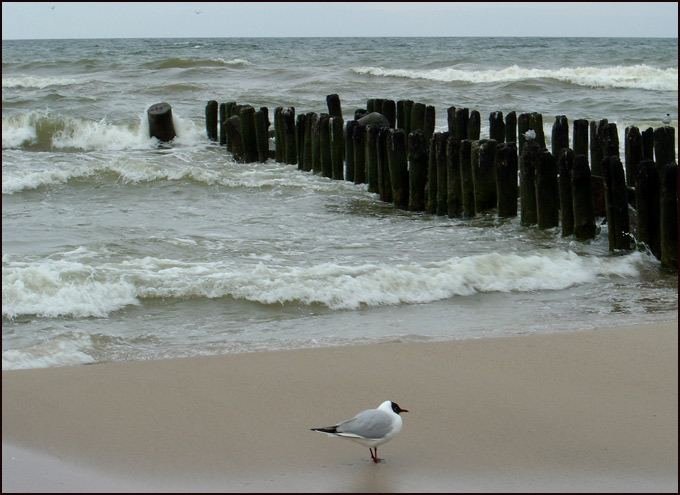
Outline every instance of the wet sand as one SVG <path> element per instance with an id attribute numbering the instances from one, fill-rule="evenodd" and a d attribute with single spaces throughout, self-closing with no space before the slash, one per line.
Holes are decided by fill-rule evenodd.
<path id="1" fill-rule="evenodd" d="M 421 492 L 444 491 L 651 491 L 678 492 L 678 331 L 676 322 L 560 334 L 428 343 L 396 343 L 351 347 L 298 350 L 2 372 L 3 491 L 156 491 Z M 377 407 L 383 400 L 393 400 L 406 409 L 403 431 L 393 440 L 377 449 L 383 462 L 374 465 L 365 446 L 310 431 L 349 418 L 362 409 Z"/>

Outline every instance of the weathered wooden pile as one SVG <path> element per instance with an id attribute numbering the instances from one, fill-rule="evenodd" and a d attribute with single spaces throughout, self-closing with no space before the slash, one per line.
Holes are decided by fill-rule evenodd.
<path id="1" fill-rule="evenodd" d="M 447 110 L 447 132 L 435 132 L 435 107 L 408 100 L 369 99 L 365 109 L 356 109 L 353 120 L 343 121 L 340 98 L 333 94 L 326 97 L 328 113 L 307 112 L 296 115 L 294 107 L 275 108 L 273 134 L 269 130 L 268 109 L 234 103 L 208 102 L 206 109 L 207 133 L 211 140 L 219 141 L 240 162 L 264 161 L 271 158 L 329 178 L 367 184 L 368 190 L 400 208 L 440 215 L 469 218 L 495 209 L 499 217 L 517 217 L 519 197 L 521 224 L 545 229 L 561 226 L 562 235 L 584 240 L 592 238 L 597 234 L 596 217 L 607 217 L 610 250 L 629 250 L 635 247 L 634 239 L 646 245 L 666 268 L 677 269 L 678 250 L 677 207 L 678 188 L 674 128 L 669 126 L 641 131 L 632 126 L 625 129 L 625 169 L 620 157 L 617 126 L 605 119 L 596 121 L 574 120 L 571 149 L 567 116 L 556 116 L 552 129 L 552 150 L 546 148 L 542 115 L 538 113 L 511 113 L 492 112 L 489 117 L 489 139 L 480 138 L 481 117 L 478 111 L 450 106 Z M 274 136 L 274 153 L 269 152 L 268 137 Z"/>

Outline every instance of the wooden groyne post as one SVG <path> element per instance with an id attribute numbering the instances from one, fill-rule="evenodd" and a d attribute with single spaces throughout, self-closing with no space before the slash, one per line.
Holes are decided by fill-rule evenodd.
<path id="1" fill-rule="evenodd" d="M 424 132 L 419 129 L 410 133 L 408 141 L 408 160 L 409 182 L 409 188 L 408 209 L 411 211 L 423 211 L 425 208 L 425 189 L 427 177 L 428 157 L 428 153 L 426 148 Z"/>
<path id="2" fill-rule="evenodd" d="M 344 126 L 344 122 L 342 116 L 332 116 L 329 121 L 330 127 L 331 151 L 332 178 L 336 180 L 342 180 L 344 177 L 344 147 L 345 147 L 343 130 Z"/>
<path id="3" fill-rule="evenodd" d="M 451 218 L 461 216 L 463 212 L 462 205 L 462 188 L 460 162 L 460 140 L 450 133 L 446 141 L 447 150 L 446 152 L 447 174 L 447 198 L 448 216 Z"/>
<path id="4" fill-rule="evenodd" d="M 527 226 L 538 224 L 537 222 L 535 176 L 537 164 L 541 157 L 541 149 L 535 141 L 525 141 L 524 148 L 520 156 L 520 186 L 521 224 Z"/>
<path id="5" fill-rule="evenodd" d="M 207 136 L 209 140 L 214 141 L 218 141 L 218 132 L 217 128 L 218 124 L 218 102 L 215 100 L 210 100 L 206 105 L 205 114 L 206 112 L 206 126 Z"/>
<path id="6" fill-rule="evenodd" d="M 593 202 L 591 172 L 589 167 L 587 154 L 575 154 L 572 165 L 571 176 L 572 205 L 573 211 L 574 233 L 576 239 L 583 240 L 591 239 L 595 237 L 597 231 L 593 206 Z"/>
<path id="7" fill-rule="evenodd" d="M 574 153 L 569 147 L 565 147 L 560 150 L 557 158 L 558 166 L 560 207 L 562 224 L 562 236 L 567 237 L 574 234 L 574 223 L 573 200 L 571 181 L 572 171 L 574 159 Z"/>
<path id="8" fill-rule="evenodd" d="M 625 177 L 622 164 L 620 160 L 617 156 L 610 155 L 602 159 L 602 167 L 605 179 L 606 199 L 606 214 L 608 227 L 609 245 L 609 250 L 615 250 L 620 249 L 629 250 L 631 246 L 630 225 L 629 221 L 627 191 L 625 183 Z"/>
<path id="9" fill-rule="evenodd" d="M 475 213 L 482 213 L 497 207 L 496 174 L 496 153 L 497 141 L 488 139 L 472 141 L 471 156 L 471 163 L 473 183 L 475 207 Z"/>
<path id="10" fill-rule="evenodd" d="M 150 137 L 154 137 L 163 142 L 171 142 L 176 136 L 173 120 L 171 106 L 167 103 L 163 102 L 161 103 L 155 104 L 148 108 L 147 115 L 149 126 Z"/>
<path id="11" fill-rule="evenodd" d="M 518 190 L 517 181 L 518 174 L 517 151 L 517 147 L 515 142 L 508 142 L 497 147 L 496 152 L 496 184 L 498 199 L 498 216 L 502 218 L 505 217 L 513 217 L 517 216 L 517 194 Z"/>
<path id="12" fill-rule="evenodd" d="M 535 163 L 535 187 L 536 209 L 537 224 L 539 229 L 547 229 L 559 226 L 559 190 L 556 159 L 554 155 L 545 149 L 542 149 L 538 159 Z"/>
<path id="13" fill-rule="evenodd" d="M 655 164 L 652 160 L 643 160 L 638 165 L 635 177 L 635 190 L 637 217 L 637 237 L 638 241 L 644 243 L 658 260 L 661 257 L 660 224 L 661 226 L 660 215 L 661 200 L 660 195 L 661 190 L 659 176 Z"/>
<path id="14" fill-rule="evenodd" d="M 633 126 L 625 127 L 624 146 L 626 181 L 628 185 L 634 185 L 639 165 L 642 160 L 642 138 L 638 127 Z"/>
<path id="15" fill-rule="evenodd" d="M 664 267 L 671 269 L 677 270 L 678 266 L 678 184 L 677 180 L 678 170 L 677 164 L 673 163 L 665 164 L 661 187 L 661 210 L 660 214 L 661 230 L 661 262 Z"/>
<path id="16" fill-rule="evenodd" d="M 409 208 L 409 177 L 407 153 L 407 139 L 405 129 L 389 129 L 387 140 L 388 160 L 393 201 L 398 208 L 405 209 Z"/>

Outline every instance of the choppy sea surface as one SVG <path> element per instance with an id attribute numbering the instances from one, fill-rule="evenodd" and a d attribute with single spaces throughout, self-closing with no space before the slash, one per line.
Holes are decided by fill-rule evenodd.
<path id="1" fill-rule="evenodd" d="M 654 127 L 670 112 L 677 135 L 678 39 L 566 38 L 229 38 L 221 39 L 151 39 L 2 41 L 2 348 L 3 370 L 375 342 L 444 340 L 555 332 L 672 320 L 678 316 L 678 274 L 665 272 L 643 246 L 628 252 L 609 252 L 606 223 L 592 242 L 562 238 L 559 229 L 543 230 L 519 225 L 519 219 L 499 219 L 492 213 L 465 220 L 397 210 L 361 185 L 324 178 L 278 162 L 237 164 L 224 148 L 206 139 L 205 103 L 212 99 L 269 107 L 292 106 L 299 112 L 325 112 L 325 95 L 339 93 L 346 121 L 371 98 L 409 99 L 436 107 L 437 130 L 444 130 L 449 105 L 480 111 L 483 137 L 488 136 L 488 115 L 493 111 L 542 112 L 548 146 L 555 115 L 617 123 L 622 148 L 625 126 Z M 148 136 L 146 108 L 161 101 L 171 104 L 178 136 L 169 148 Z"/>

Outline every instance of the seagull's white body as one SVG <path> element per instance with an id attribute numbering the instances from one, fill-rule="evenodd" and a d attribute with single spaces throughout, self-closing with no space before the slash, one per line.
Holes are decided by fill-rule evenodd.
<path id="1" fill-rule="evenodd" d="M 662 122 L 666 125 L 669 125 L 672 121 L 670 115 L 671 114 L 667 114 L 664 118 Z"/>
<path id="2" fill-rule="evenodd" d="M 408 410 L 402 409 L 395 403 L 391 401 L 385 401 L 378 408 L 365 410 L 357 414 L 354 418 L 341 422 L 334 426 L 323 428 L 315 428 L 311 431 L 318 431 L 334 437 L 346 438 L 368 447 L 371 452 L 371 457 L 376 463 L 380 460 L 377 456 L 377 447 L 387 442 L 400 432 L 402 425 L 402 419 L 398 413 L 403 412 L 408 412 Z"/>
<path id="3" fill-rule="evenodd" d="M 524 137 L 528 140 L 532 140 L 536 138 L 536 133 L 533 129 L 529 129 L 524 133 Z"/>

